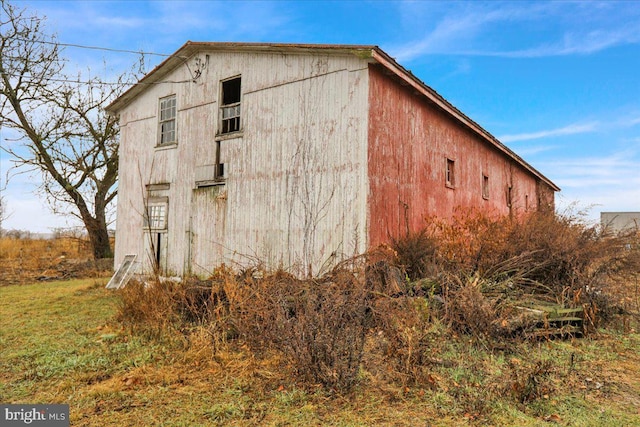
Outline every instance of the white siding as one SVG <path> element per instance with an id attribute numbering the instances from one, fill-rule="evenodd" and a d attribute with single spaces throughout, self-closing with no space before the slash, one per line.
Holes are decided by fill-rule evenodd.
<path id="1" fill-rule="evenodd" d="M 116 264 L 127 254 L 136 253 L 144 261 L 143 220 L 145 184 L 169 183 L 167 262 L 168 273 L 184 274 L 190 272 L 205 275 L 222 263 L 242 266 L 262 261 L 269 267 L 283 267 L 306 273 L 309 265 L 315 274 L 329 258 L 336 260 L 366 250 L 367 144 L 367 120 L 368 74 L 366 61 L 353 56 L 324 56 L 296 54 L 202 52 L 200 59 L 209 58 L 200 78 L 194 83 L 185 64 L 164 79 L 182 83 L 154 84 L 121 112 L 122 137 L 120 157 L 120 176 L 116 244 Z M 221 156 L 227 178 L 224 185 L 195 189 L 196 178 L 215 164 L 219 81 L 237 75 L 242 77 L 241 120 L 242 136 L 221 140 Z M 174 93 L 178 96 L 177 146 L 170 148 L 156 148 L 158 98 Z M 187 63 L 194 70 L 194 60 Z"/>

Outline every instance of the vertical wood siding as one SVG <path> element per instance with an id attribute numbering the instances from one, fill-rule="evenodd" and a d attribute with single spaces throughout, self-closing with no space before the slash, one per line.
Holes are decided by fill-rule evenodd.
<path id="1" fill-rule="evenodd" d="M 177 69 L 165 79 L 182 83 L 165 83 L 152 86 L 121 112 L 122 131 L 119 199 L 117 217 L 116 264 L 128 253 L 136 253 L 144 260 L 143 212 L 146 184 L 170 183 L 168 219 L 167 273 L 205 275 L 221 263 L 246 265 L 264 262 L 269 267 L 283 267 L 316 274 L 324 264 L 365 250 L 366 211 L 367 67 L 361 60 L 350 56 L 327 56 L 204 52 L 198 55 L 203 61 L 208 55 L 208 64 L 194 84 L 186 65 Z M 243 134 L 221 141 L 221 156 L 227 178 L 224 185 L 196 189 L 196 171 L 215 163 L 219 80 L 240 75 L 242 80 L 241 110 Z M 158 98 L 177 94 L 177 146 L 156 148 Z"/>
<path id="2" fill-rule="evenodd" d="M 509 158 L 460 125 L 410 89 L 394 80 L 376 66 L 371 66 L 369 91 L 369 148 L 368 152 L 369 190 L 369 243 L 374 246 L 404 233 L 409 229 L 415 231 L 425 226 L 425 216 L 451 217 L 458 208 L 475 208 L 488 213 L 501 215 L 524 213 L 526 199 L 529 209 L 536 209 L 541 194 L 546 195 L 545 203 L 549 203 L 548 194 L 553 201 L 553 191 Z M 454 160 L 455 188 L 445 186 L 445 174 L 447 159 Z M 483 176 L 489 177 L 489 197 L 485 199 L 482 194 Z M 507 202 L 511 186 L 511 207 Z"/>
<path id="3" fill-rule="evenodd" d="M 408 230 L 422 228 L 426 214 L 450 218 L 457 207 L 473 207 L 501 215 L 517 214 L 553 203 L 553 191 L 518 164 L 428 102 L 366 61 L 351 55 L 256 52 L 229 52 L 212 51 L 198 53 L 201 74 L 194 82 L 195 56 L 166 76 L 165 82 L 151 85 L 120 112 L 121 133 L 119 195 L 117 211 L 116 264 L 128 254 L 137 254 L 145 272 L 150 270 L 152 257 L 145 239 L 143 216 L 149 184 L 168 184 L 168 218 L 166 238 L 166 274 L 195 274 L 206 277 L 222 262 L 237 267 L 262 263 L 269 268 L 282 267 L 304 274 L 317 274 L 340 259 L 360 253 Z M 220 80 L 241 76 L 241 133 L 217 138 Z M 158 148 L 158 99 L 173 94 L 177 97 L 177 145 Z M 196 184 L 214 170 L 218 139 L 226 179 L 223 185 L 200 187 Z M 446 159 L 455 161 L 455 188 L 445 187 Z M 489 198 L 482 196 L 483 175 L 489 178 Z M 507 202 L 511 186 L 511 207 Z"/>

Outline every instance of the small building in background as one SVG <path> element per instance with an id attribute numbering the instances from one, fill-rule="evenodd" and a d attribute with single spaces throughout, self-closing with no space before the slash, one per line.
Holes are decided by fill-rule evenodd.
<path id="1" fill-rule="evenodd" d="M 239 267 L 259 263 L 269 268 L 281 267 L 306 274 L 316 274 L 335 263 L 425 225 L 425 216 L 451 217 L 459 207 L 500 215 L 517 215 L 529 211 L 554 208 L 554 194 L 560 188 L 376 46 L 188 42 L 109 106 L 107 111 L 119 116 L 121 131 L 115 259 L 116 266 L 128 255 L 137 255 L 144 272 L 156 267 L 164 274 L 205 276 L 222 263 Z"/>
<path id="2" fill-rule="evenodd" d="M 602 226 L 606 229 L 614 233 L 634 230 L 639 231 L 640 229 L 640 212 L 601 212 L 600 217 Z"/>

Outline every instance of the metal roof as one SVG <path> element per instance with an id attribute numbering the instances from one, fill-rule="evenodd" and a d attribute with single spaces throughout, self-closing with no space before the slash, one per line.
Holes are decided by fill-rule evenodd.
<path id="1" fill-rule="evenodd" d="M 379 64 L 402 82 L 412 87 L 429 101 L 507 156 L 513 159 L 524 168 L 548 185 L 555 191 L 560 191 L 559 187 L 529 164 L 481 126 L 459 110 L 434 90 L 397 62 L 379 47 L 374 45 L 301 44 L 277 43 L 214 42 L 199 42 L 187 41 L 186 43 L 105 108 L 109 113 L 115 114 L 127 105 L 150 85 L 161 82 L 163 78 L 176 68 L 183 64 L 195 54 L 204 50 L 217 51 L 251 52 L 316 53 L 343 55 L 354 55 L 371 63 Z"/>

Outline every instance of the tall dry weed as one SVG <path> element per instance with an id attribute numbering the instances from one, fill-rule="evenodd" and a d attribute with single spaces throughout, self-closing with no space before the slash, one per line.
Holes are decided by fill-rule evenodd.
<path id="1" fill-rule="evenodd" d="M 184 291 L 181 285 L 170 281 L 152 280 L 147 282 L 139 280 L 131 280 L 126 287 L 119 290 L 118 311 L 117 320 L 126 326 L 132 329 L 154 337 L 160 337 L 164 335 L 169 335 L 180 326 L 180 317 L 178 309 L 179 301 L 184 299 Z"/>
<path id="2" fill-rule="evenodd" d="M 429 374 L 428 366 L 432 360 L 431 353 L 431 337 L 432 317 L 433 313 L 427 299 L 420 297 L 401 296 L 397 297 L 382 296 L 375 299 L 372 303 L 373 322 L 368 341 L 368 347 L 366 359 L 366 369 L 373 374 L 383 378 L 388 381 L 399 382 L 402 386 L 423 383 Z"/>
<path id="3" fill-rule="evenodd" d="M 299 379 L 308 384 L 321 384 L 330 389 L 347 390 L 355 384 L 363 355 L 364 341 L 369 325 L 369 295 L 362 280 L 358 279 L 354 273 L 344 268 L 339 267 L 321 278 L 302 280 L 282 271 L 259 278 L 248 278 L 236 283 L 236 290 L 229 296 L 230 310 L 229 320 L 239 335 L 255 350 L 280 349 L 291 363 Z"/>

